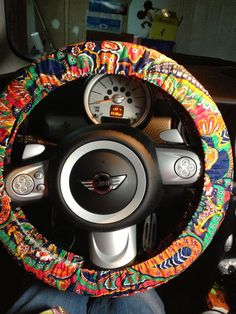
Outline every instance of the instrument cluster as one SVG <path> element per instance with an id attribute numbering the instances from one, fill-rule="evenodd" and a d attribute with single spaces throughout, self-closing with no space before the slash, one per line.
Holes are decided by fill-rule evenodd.
<path id="1" fill-rule="evenodd" d="M 114 122 L 115 118 L 121 120 L 134 127 L 141 125 L 146 119 L 150 111 L 151 99 L 150 91 L 145 82 L 137 78 L 120 75 L 112 75 L 106 74 L 104 75 L 96 75 L 91 78 L 86 86 L 84 94 L 84 104 L 87 115 L 93 123 L 98 124 L 105 122 Z"/>

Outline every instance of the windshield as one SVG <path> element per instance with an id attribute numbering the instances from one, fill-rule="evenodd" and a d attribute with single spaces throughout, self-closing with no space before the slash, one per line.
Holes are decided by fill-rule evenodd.
<path id="1" fill-rule="evenodd" d="M 197 56 L 202 56 L 218 58 L 225 60 L 236 61 L 236 21 L 235 17 L 236 7 L 235 0 L 196 1 L 182 0 L 157 0 L 153 1 L 127 0 L 85 0 L 79 1 L 67 0 L 63 1 L 53 0 L 48 1 L 40 0 L 6 0 L 5 4 L 8 35 L 12 48 L 19 54 L 29 59 L 34 59 L 44 54 L 49 53 L 63 46 L 77 42 L 95 40 L 117 40 L 137 43 L 166 52 L 172 52 Z"/>

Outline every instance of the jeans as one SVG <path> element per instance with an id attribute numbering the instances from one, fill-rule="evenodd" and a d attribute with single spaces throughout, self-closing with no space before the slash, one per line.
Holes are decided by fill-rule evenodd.
<path id="1" fill-rule="evenodd" d="M 50 308 L 60 306 L 70 314 L 83 314 L 87 313 L 92 314 L 135 314 L 139 313 L 152 314 L 165 314 L 163 303 L 154 288 L 143 293 L 139 293 L 131 296 L 116 298 L 105 297 L 95 298 L 90 298 L 86 296 L 81 296 L 71 292 L 61 292 L 38 281 L 30 279 L 30 286 L 26 288 L 20 297 L 7 313 L 8 314 L 37 314 Z"/>

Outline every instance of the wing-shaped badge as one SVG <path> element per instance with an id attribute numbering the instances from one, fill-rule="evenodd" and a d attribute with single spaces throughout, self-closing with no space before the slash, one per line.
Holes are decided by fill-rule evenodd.
<path id="1" fill-rule="evenodd" d="M 86 180 L 80 180 L 81 184 L 89 190 L 95 192 L 99 194 L 106 194 L 113 190 L 117 189 L 123 182 L 126 178 L 126 175 L 110 176 L 109 174 L 105 173 L 100 173 L 96 175 L 95 174 L 94 178 Z"/>

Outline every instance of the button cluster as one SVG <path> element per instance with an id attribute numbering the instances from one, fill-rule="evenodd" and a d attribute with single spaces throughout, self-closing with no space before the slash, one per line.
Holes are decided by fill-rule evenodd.
<path id="1" fill-rule="evenodd" d="M 34 181 L 31 176 L 25 174 L 21 174 L 14 178 L 12 185 L 14 192 L 20 195 L 26 195 L 33 191 L 34 187 Z"/>
<path id="2" fill-rule="evenodd" d="M 184 179 L 186 179 L 190 178 L 195 175 L 197 168 L 197 166 L 195 162 L 192 158 L 186 157 L 180 157 L 176 162 L 174 167 L 176 174 L 180 177 Z"/>
<path id="3" fill-rule="evenodd" d="M 27 195 L 36 190 L 36 191 L 41 193 L 45 191 L 44 178 L 44 173 L 41 171 L 37 171 L 31 175 L 27 174 L 22 174 L 18 175 L 13 179 L 12 184 L 12 188 L 16 194 L 21 195 Z"/>

